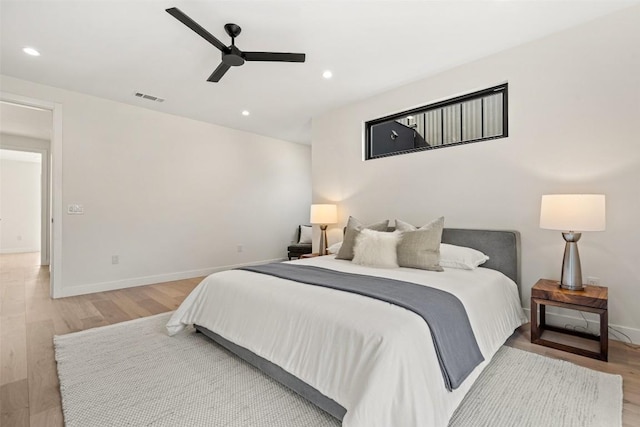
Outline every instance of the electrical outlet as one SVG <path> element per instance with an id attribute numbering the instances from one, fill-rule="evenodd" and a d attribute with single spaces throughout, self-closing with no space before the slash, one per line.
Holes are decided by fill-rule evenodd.
<path id="1" fill-rule="evenodd" d="M 237 245 L 237 251 L 238 253 L 242 253 L 244 248 L 243 249 L 243 245 L 242 244 L 238 244 L 240 245 Z"/>
<path id="2" fill-rule="evenodd" d="M 22 236 L 20 235 L 18 235 L 17 238 L 18 241 L 22 241 Z"/>
<path id="3" fill-rule="evenodd" d="M 113 255 L 111 261 L 113 265 L 119 264 L 119 256 L 117 255 Z"/>
<path id="4" fill-rule="evenodd" d="M 600 278 L 598 277 L 590 276 L 588 277 L 587 278 L 587 284 L 590 285 L 595 286 L 599 286 L 600 284 Z"/>

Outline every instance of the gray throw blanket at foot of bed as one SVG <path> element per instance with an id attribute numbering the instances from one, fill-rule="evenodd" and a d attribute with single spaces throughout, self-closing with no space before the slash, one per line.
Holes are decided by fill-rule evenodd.
<path id="1" fill-rule="evenodd" d="M 414 312 L 423 318 L 429 327 L 446 387 L 450 391 L 457 388 L 484 359 L 475 338 L 465 308 L 458 298 L 445 291 L 414 283 L 379 277 L 341 272 L 318 267 L 279 263 L 242 267 L 241 270 L 264 274 L 311 285 L 320 286 L 370 297 L 394 304 Z"/>

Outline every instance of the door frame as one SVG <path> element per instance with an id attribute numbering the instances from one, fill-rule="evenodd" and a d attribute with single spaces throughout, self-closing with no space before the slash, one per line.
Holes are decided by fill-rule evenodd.
<path id="1" fill-rule="evenodd" d="M 62 187 L 62 167 L 63 163 L 62 136 L 62 103 L 48 101 L 0 91 L 0 100 L 22 105 L 45 109 L 52 111 L 52 134 L 49 152 L 51 172 L 50 192 L 51 208 L 50 216 L 51 220 L 49 247 L 50 295 L 53 299 L 61 296 L 62 278 L 62 225 L 63 213 L 62 198 L 63 194 Z"/>

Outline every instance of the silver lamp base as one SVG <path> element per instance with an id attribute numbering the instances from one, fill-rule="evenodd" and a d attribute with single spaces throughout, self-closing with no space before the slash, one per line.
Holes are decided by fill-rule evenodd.
<path id="1" fill-rule="evenodd" d="M 326 255 L 328 254 L 327 247 L 328 249 L 327 239 L 327 235 L 326 231 L 328 226 L 326 225 L 320 225 L 321 232 L 319 248 L 319 253 L 322 257 L 322 255 Z"/>
<path id="2" fill-rule="evenodd" d="M 562 288 L 570 290 L 584 290 L 582 279 L 581 266 L 577 244 L 577 243 L 581 237 L 581 233 L 570 232 L 561 233 L 566 242 L 562 268 L 561 283 Z"/>

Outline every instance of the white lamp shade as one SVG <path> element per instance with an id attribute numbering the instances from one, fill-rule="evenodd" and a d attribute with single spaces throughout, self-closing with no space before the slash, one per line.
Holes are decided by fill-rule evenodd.
<path id="1" fill-rule="evenodd" d="M 333 224 L 337 222 L 337 206 L 334 204 L 311 204 L 310 219 L 310 223 L 315 224 Z"/>
<path id="2" fill-rule="evenodd" d="M 543 195 L 541 204 L 540 223 L 540 228 L 564 231 L 600 231 L 605 230 L 605 195 L 595 194 L 556 194 L 552 195 Z"/>

